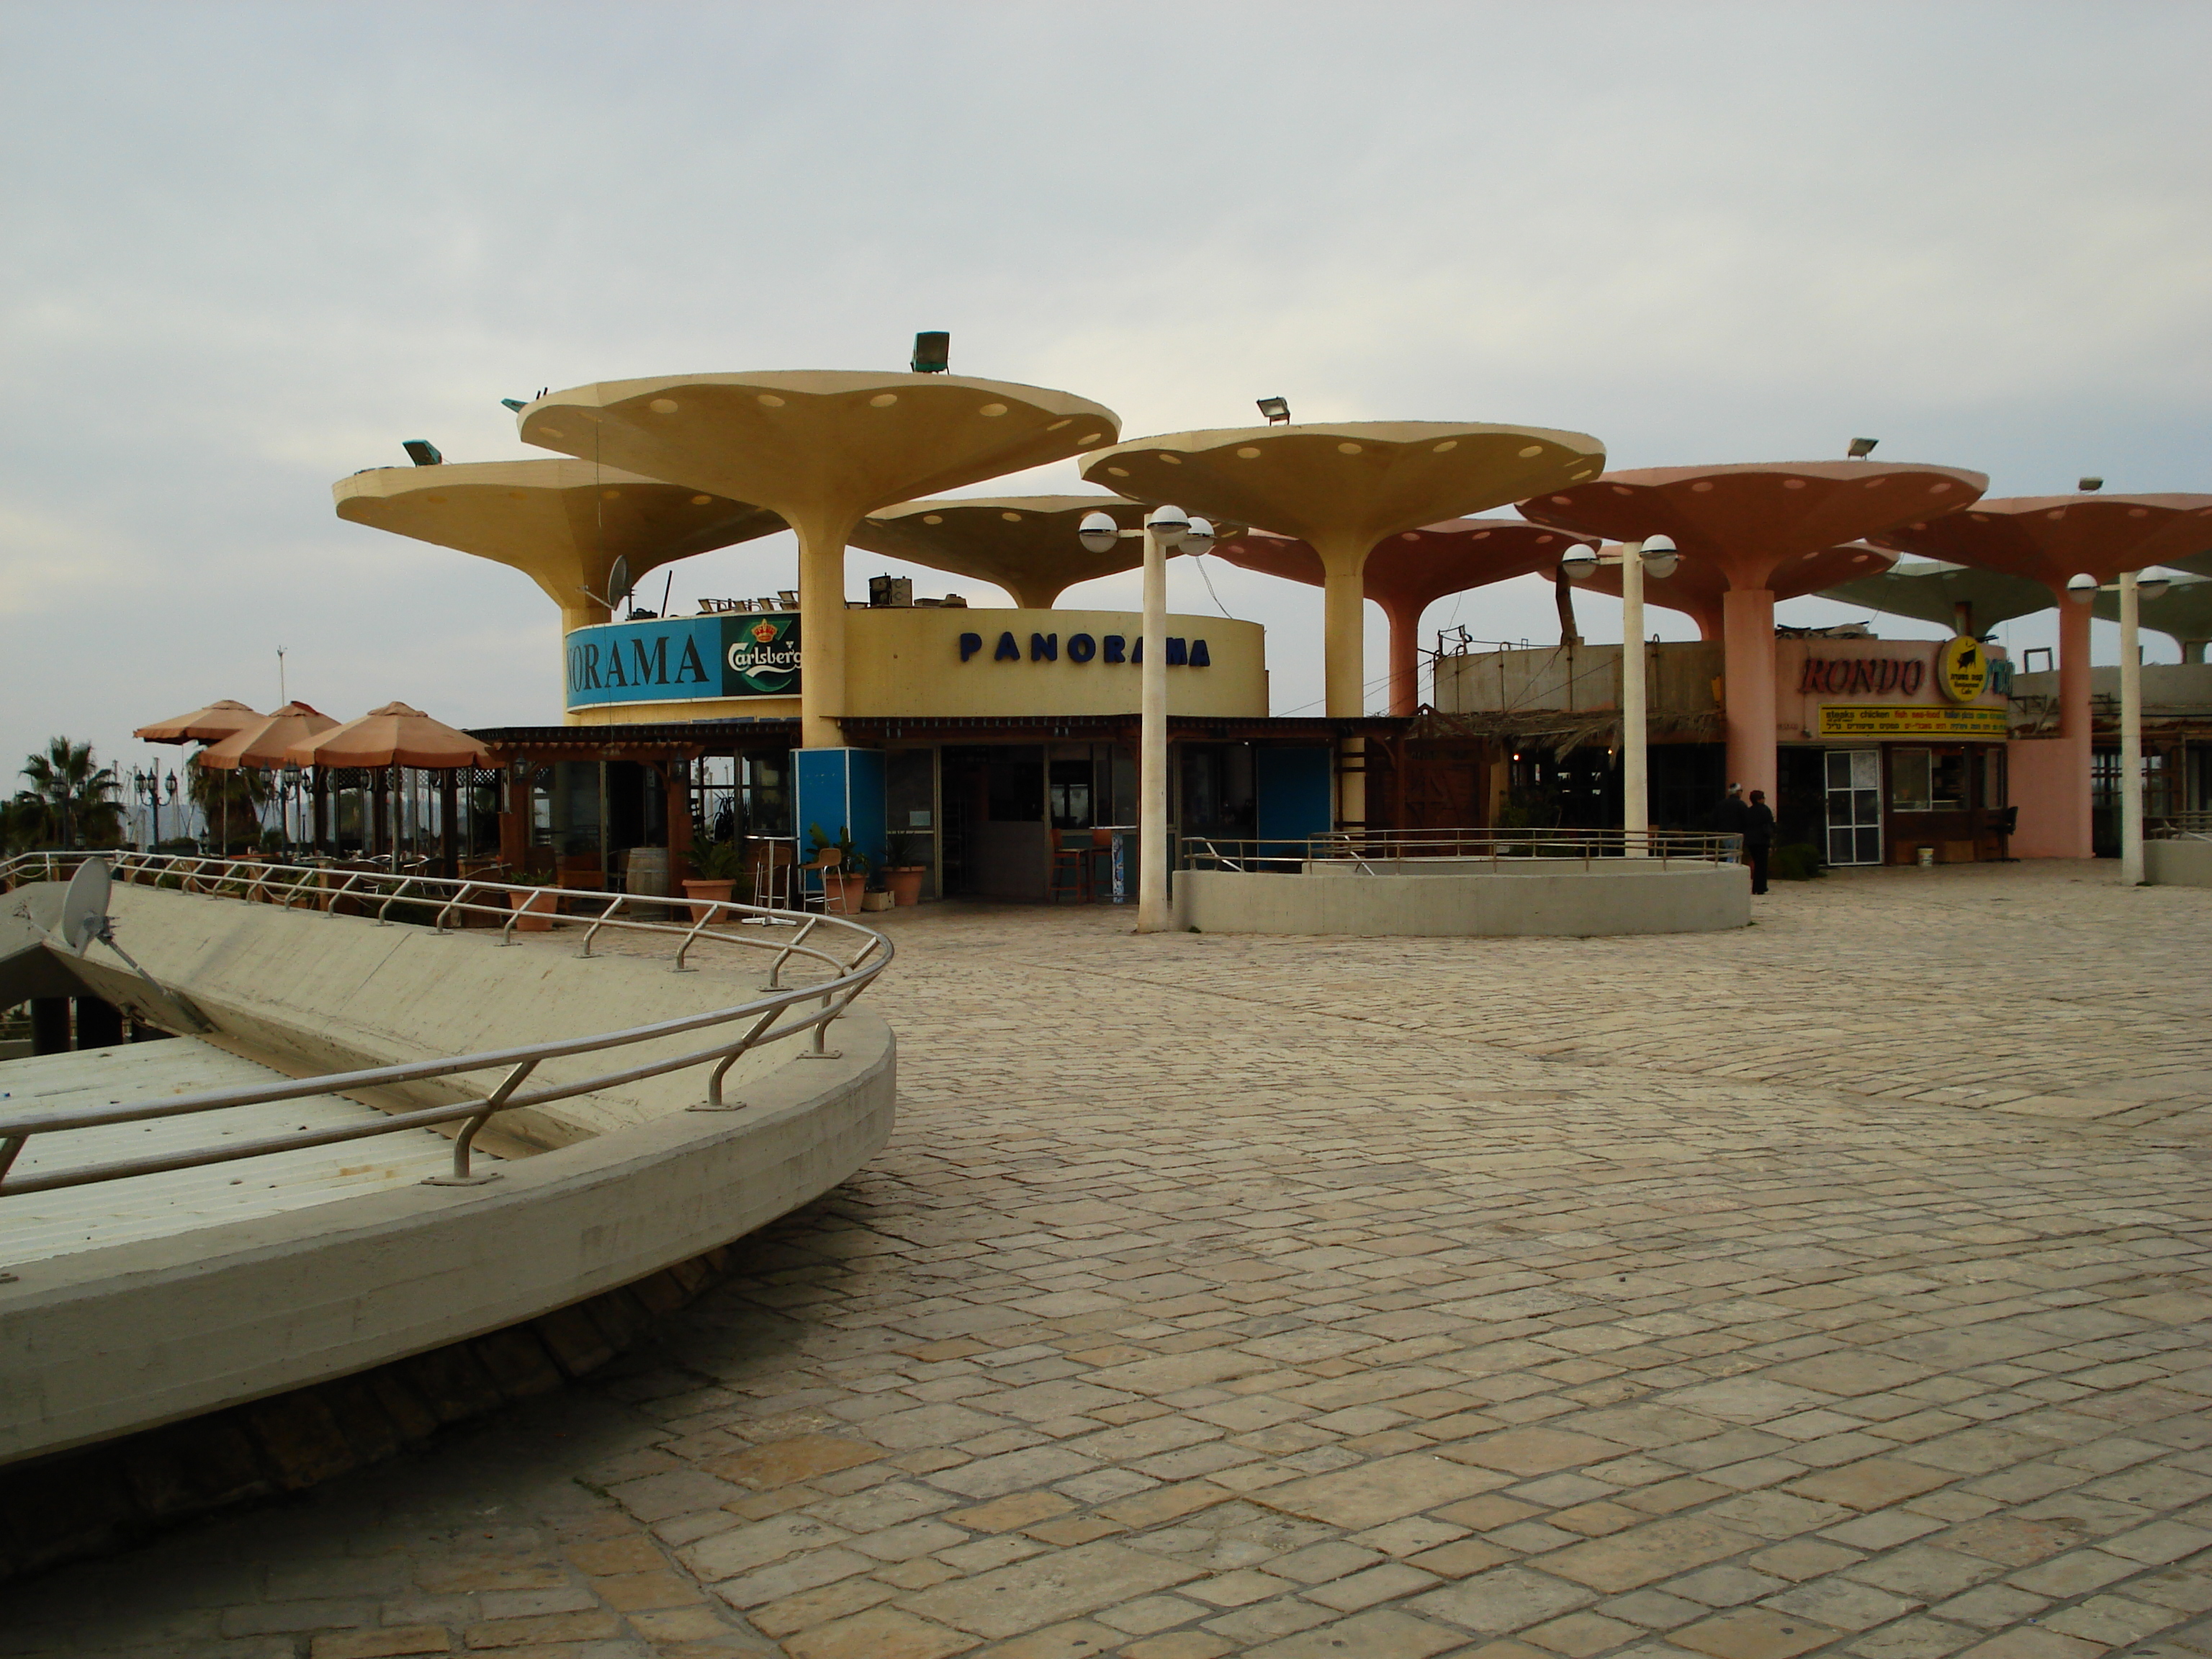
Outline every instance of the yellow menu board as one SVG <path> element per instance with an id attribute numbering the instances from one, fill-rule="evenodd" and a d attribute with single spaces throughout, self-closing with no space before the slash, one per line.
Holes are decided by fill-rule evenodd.
<path id="1" fill-rule="evenodd" d="M 1819 735 L 1824 738 L 1887 737 L 1953 738 L 2001 740 L 2008 737 L 2008 710 L 1998 708 L 1927 705 L 1823 705 L 1820 708 Z"/>

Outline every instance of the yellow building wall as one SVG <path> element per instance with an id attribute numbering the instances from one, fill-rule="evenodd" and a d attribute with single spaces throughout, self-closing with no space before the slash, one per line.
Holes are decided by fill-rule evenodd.
<path id="1" fill-rule="evenodd" d="M 1117 635 L 1133 651 L 1143 627 L 1139 614 L 1067 610 L 883 608 L 848 611 L 847 713 L 857 716 L 950 717 L 1133 714 L 1140 708 L 1140 665 L 1106 661 L 1105 641 Z M 1166 676 L 1170 714 L 1263 718 L 1267 713 L 1263 628 L 1256 623 L 1170 614 L 1165 630 L 1168 637 L 1205 641 L 1210 666 L 1169 665 Z M 1087 663 L 1073 660 L 1067 647 L 1078 635 L 1087 635 L 1099 648 Z M 1003 661 L 997 655 L 1003 636 L 1011 636 L 1018 659 Z M 1039 635 L 1054 641 L 1057 659 L 1043 657 L 1033 645 Z M 963 661 L 961 645 L 963 634 L 981 640 Z"/>
<path id="2" fill-rule="evenodd" d="M 847 714 L 860 717 L 981 717 L 1131 714 L 1140 708 L 1140 665 L 1106 659 L 1109 636 L 1125 641 L 1124 655 L 1141 636 L 1140 614 L 1087 611 L 883 607 L 847 611 Z M 1170 662 L 1166 676 L 1170 714 L 1231 718 L 1264 717 L 1268 713 L 1264 628 L 1256 623 L 1171 613 L 1165 633 L 1190 647 L 1203 640 L 1210 663 L 1199 668 Z M 799 716 L 799 698 L 778 696 L 599 702 L 566 711 L 567 724 L 589 726 Z M 1087 635 L 1096 647 L 1088 662 L 1073 659 L 1068 646 L 1078 635 Z M 1017 659 L 999 657 L 1002 636 L 1012 636 Z M 963 635 L 979 641 L 963 659 Z M 1036 646 L 1042 636 L 1057 656 L 1047 657 Z"/>

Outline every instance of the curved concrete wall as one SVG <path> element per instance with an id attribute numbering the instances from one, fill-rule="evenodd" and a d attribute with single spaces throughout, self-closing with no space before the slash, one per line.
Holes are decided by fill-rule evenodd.
<path id="1" fill-rule="evenodd" d="M 704 1090 L 696 1069 L 546 1109 L 556 1149 L 499 1164 L 501 1180 L 475 1188 L 409 1187 L 46 1261 L 8 1264 L 15 1282 L 0 1283 L 0 1463 L 64 1449 L 280 1392 L 500 1328 L 630 1282 L 745 1234 L 836 1187 L 884 1145 L 893 1122 L 896 1053 L 889 1027 L 858 1007 L 831 1028 L 837 1059 L 799 1058 L 795 1041 L 747 1058 L 740 1112 L 686 1112 Z M 673 975 L 665 959 L 581 959 L 547 948 L 494 949 L 486 935 L 449 936 L 220 901 L 118 890 L 118 933 L 159 977 L 175 979 L 243 1049 L 375 1063 L 644 1022 L 743 1000 L 760 980 L 756 966 Z M 435 1040 L 409 1034 L 411 1005 Z M 198 980 L 176 972 L 184 957 L 198 965 Z M 342 964 L 313 966 L 319 950 Z"/>
<path id="2" fill-rule="evenodd" d="M 1462 871 L 1422 874 L 1250 874 L 1215 871 L 1178 871 L 1172 879 L 1176 925 L 1201 932 L 1367 936 L 1590 936 L 1715 931 L 1748 924 L 1750 871 L 1742 866 L 1607 860 L 1585 867 L 1568 860 L 1502 860 L 1495 873 L 1483 860 L 1480 874 Z"/>
<path id="3" fill-rule="evenodd" d="M 2144 842 L 2146 881 L 2150 884 L 2212 887 L 2212 841 L 2152 840 Z"/>

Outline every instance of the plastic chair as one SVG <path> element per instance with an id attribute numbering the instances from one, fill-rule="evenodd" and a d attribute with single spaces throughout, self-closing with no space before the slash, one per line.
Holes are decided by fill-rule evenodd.
<path id="1" fill-rule="evenodd" d="M 824 915 L 846 914 L 842 882 L 836 892 L 836 902 L 832 902 L 830 876 L 842 866 L 842 852 L 836 847 L 824 847 L 818 849 L 814 858 L 799 867 L 800 878 L 799 908 L 803 909 L 818 902 Z M 811 872 L 819 881 L 818 890 L 811 891 L 805 887 L 805 877 Z"/>

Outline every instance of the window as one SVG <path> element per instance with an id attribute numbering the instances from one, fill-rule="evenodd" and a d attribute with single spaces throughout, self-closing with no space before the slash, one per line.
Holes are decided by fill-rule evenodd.
<path id="1" fill-rule="evenodd" d="M 1969 804 L 1969 775 L 1967 754 L 1961 748 L 1932 751 L 1930 800 L 1932 810 L 1945 811 L 1966 810 Z"/>
<path id="2" fill-rule="evenodd" d="M 1897 748 L 1891 751 L 1890 806 L 1894 812 L 1920 812 L 1932 810 L 1932 752 L 1926 749 Z"/>

